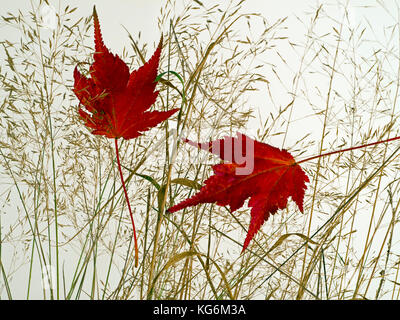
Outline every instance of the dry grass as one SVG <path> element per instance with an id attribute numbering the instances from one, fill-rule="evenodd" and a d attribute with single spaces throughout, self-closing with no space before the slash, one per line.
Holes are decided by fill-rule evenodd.
<path id="1" fill-rule="evenodd" d="M 139 267 L 135 269 L 131 226 L 116 167 L 113 145 L 107 138 L 91 135 L 78 119 L 76 98 L 72 92 L 72 70 L 79 61 L 83 69 L 90 64 L 93 51 L 90 14 L 71 8 L 59 7 L 57 28 L 52 32 L 40 25 L 40 19 L 35 13 L 43 1 L 32 1 L 32 12 L 15 12 L 4 15 L 1 28 L 19 28 L 20 40 L 1 40 L 0 161 L 0 298 L 13 299 L 399 299 L 399 221 L 398 143 L 380 145 L 323 158 L 302 165 L 310 178 L 303 216 L 292 203 L 265 223 L 244 254 L 240 253 L 250 219 L 247 206 L 232 214 L 227 208 L 209 204 L 166 215 L 165 209 L 191 195 L 210 174 L 209 164 L 219 161 L 179 142 L 174 158 L 174 135 L 205 141 L 242 131 L 261 141 L 288 149 L 299 160 L 315 154 L 398 136 L 397 111 L 400 78 L 398 16 L 385 28 L 384 43 L 370 38 L 368 21 L 355 25 L 349 17 L 350 5 L 345 3 L 325 4 L 314 8 L 302 18 L 290 17 L 272 21 L 242 9 L 243 1 L 203 3 L 199 1 L 185 1 L 183 11 L 178 12 L 173 1 L 167 0 L 160 13 L 159 26 L 165 38 L 160 71 L 174 70 L 182 77 L 183 85 L 173 73 L 164 74 L 159 87 L 161 93 L 155 105 L 157 110 L 181 107 L 181 113 L 135 140 L 124 141 L 121 146 L 121 157 L 139 239 Z M 140 66 L 155 46 L 126 32 L 126 46 L 121 55 L 132 69 Z M 304 33 L 300 42 L 292 39 L 287 19 L 292 19 Z M 261 94 L 264 105 L 254 106 L 253 97 Z M 372 10 L 385 9 L 378 1 Z"/>

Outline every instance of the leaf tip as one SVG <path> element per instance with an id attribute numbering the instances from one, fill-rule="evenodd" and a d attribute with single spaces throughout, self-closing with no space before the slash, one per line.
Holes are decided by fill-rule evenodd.
<path id="1" fill-rule="evenodd" d="M 163 43 L 163 35 L 162 33 L 159 41 L 158 48 L 160 48 L 161 50 Z"/>
<path id="2" fill-rule="evenodd" d="M 92 13 L 94 20 L 98 20 L 98 15 L 97 14 L 96 7 L 94 4 L 93 9 L 93 13 Z"/>
<path id="3" fill-rule="evenodd" d="M 92 13 L 93 18 L 94 30 L 95 50 L 98 52 L 104 52 L 105 50 L 105 48 L 103 42 L 101 31 L 100 24 L 97 12 L 95 6 L 93 6 L 93 15 Z"/>

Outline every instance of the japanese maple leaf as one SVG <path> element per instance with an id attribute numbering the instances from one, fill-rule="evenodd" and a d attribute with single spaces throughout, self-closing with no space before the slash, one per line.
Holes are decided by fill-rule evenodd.
<path id="1" fill-rule="evenodd" d="M 248 206 L 252 208 L 250 225 L 244 243 L 242 252 L 246 249 L 250 241 L 269 217 L 280 209 L 284 209 L 287 205 L 289 196 L 296 203 L 300 211 L 303 212 L 303 201 L 306 188 L 306 184 L 310 180 L 289 152 L 252 139 L 238 132 L 237 137 L 228 137 L 207 143 L 196 143 L 186 140 L 190 144 L 211 152 L 228 162 L 214 165 L 212 167 L 214 174 L 205 181 L 204 185 L 197 194 L 168 209 L 172 213 L 187 207 L 194 206 L 201 203 L 215 203 L 221 206 L 229 205 L 231 213 L 243 206 L 245 200 L 249 198 Z M 245 171 L 251 161 L 252 167 Z"/>
<path id="2" fill-rule="evenodd" d="M 105 136 L 109 138 L 118 138 L 131 139 L 140 136 L 143 132 L 155 126 L 168 118 L 180 109 L 173 109 L 165 112 L 155 111 L 147 111 L 155 102 L 159 92 L 155 90 L 157 73 L 162 46 L 162 37 L 156 50 L 150 60 L 137 70 L 130 73 L 128 67 L 118 56 L 111 53 L 103 43 L 98 17 L 94 7 L 93 13 L 94 25 L 94 39 L 95 45 L 94 62 L 90 67 L 89 78 L 83 76 L 76 67 L 74 71 L 74 91 L 84 109 L 79 107 L 79 113 L 92 134 Z"/>
<path id="3" fill-rule="evenodd" d="M 82 75 L 76 67 L 74 71 L 74 91 L 84 109 L 79 107 L 79 114 L 93 134 L 114 138 L 118 168 L 130 216 L 133 229 L 135 252 L 135 266 L 138 266 L 138 247 L 134 221 L 121 167 L 118 148 L 118 138 L 131 139 L 140 136 L 142 132 L 150 129 L 168 118 L 180 109 L 173 109 L 165 112 L 155 111 L 147 111 L 155 102 L 159 92 L 155 91 L 158 68 L 162 45 L 162 36 L 158 46 L 150 60 L 137 70 L 130 73 L 128 67 L 118 56 L 111 53 L 103 43 L 97 12 L 94 6 L 93 12 L 94 28 L 94 40 L 95 46 L 94 61 L 90 68 L 90 74 L 88 78 Z"/>

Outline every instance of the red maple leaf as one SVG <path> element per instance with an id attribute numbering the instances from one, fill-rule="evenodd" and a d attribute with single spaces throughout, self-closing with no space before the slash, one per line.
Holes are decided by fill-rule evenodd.
<path id="1" fill-rule="evenodd" d="M 94 7 L 93 15 L 94 21 L 94 39 L 95 45 L 94 62 L 90 67 L 90 75 L 88 79 L 80 73 L 76 67 L 74 71 L 74 92 L 86 110 L 80 108 L 79 113 L 86 126 L 91 129 L 91 133 L 97 135 L 103 135 L 109 138 L 118 138 L 131 139 L 140 136 L 142 132 L 154 127 L 159 123 L 167 119 L 179 109 L 174 109 L 164 112 L 156 111 L 146 112 L 155 102 L 159 92 L 155 90 L 157 73 L 162 45 L 162 37 L 156 50 L 150 60 L 137 70 L 130 73 L 128 67 L 118 56 L 111 53 L 103 43 L 98 17 Z"/>
<path id="2" fill-rule="evenodd" d="M 244 243 L 242 253 L 246 248 L 251 240 L 271 214 L 275 214 L 278 209 L 284 209 L 287 205 L 289 196 L 296 203 L 301 212 L 303 212 L 303 201 L 306 188 L 306 183 L 310 180 L 289 152 L 252 139 L 238 132 L 237 137 L 228 137 L 207 143 L 196 143 L 186 140 L 190 144 L 211 152 L 228 162 L 211 166 L 215 174 L 205 181 L 203 186 L 197 194 L 168 209 L 168 212 L 172 213 L 184 208 L 202 203 L 215 203 L 221 206 L 229 205 L 231 213 L 243 206 L 246 199 L 250 198 L 248 205 L 251 209 L 251 220 L 247 235 Z M 252 166 L 246 169 L 249 165 L 250 161 Z"/>
<path id="3" fill-rule="evenodd" d="M 109 138 L 114 138 L 118 168 L 130 216 L 133 229 L 135 252 L 135 266 L 138 266 L 138 247 L 133 216 L 122 172 L 118 148 L 118 138 L 131 139 L 140 136 L 142 132 L 150 129 L 168 118 L 180 109 L 173 109 L 165 112 L 155 111 L 147 111 L 155 102 L 159 92 L 155 91 L 158 68 L 162 45 L 162 36 L 158 46 L 150 60 L 137 70 L 130 73 L 128 67 L 118 56 L 111 53 L 103 43 L 98 17 L 94 6 L 93 10 L 95 50 L 93 63 L 90 67 L 90 78 L 83 76 L 76 67 L 74 71 L 74 92 L 85 109 L 79 108 L 79 113 L 86 126 L 91 129 L 91 133 L 97 135 L 103 135 Z"/>

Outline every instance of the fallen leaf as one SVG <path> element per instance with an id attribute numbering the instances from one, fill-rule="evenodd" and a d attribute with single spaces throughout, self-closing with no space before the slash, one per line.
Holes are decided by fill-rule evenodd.
<path id="1" fill-rule="evenodd" d="M 306 188 L 306 184 L 310 180 L 289 152 L 252 139 L 238 132 L 237 137 L 228 137 L 207 143 L 196 143 L 186 139 L 187 143 L 218 155 L 225 163 L 217 164 L 212 166 L 214 174 L 205 181 L 203 186 L 197 194 L 168 209 L 170 213 L 202 203 L 215 203 L 220 206 L 230 206 L 231 213 L 242 207 L 245 201 L 249 198 L 248 206 L 252 208 L 250 224 L 242 252 L 246 249 L 251 240 L 271 214 L 275 214 L 279 210 L 287 207 L 289 196 L 296 203 L 300 211 L 303 212 L 303 201 Z"/>

